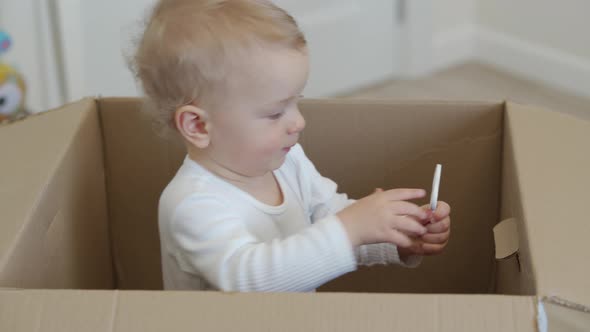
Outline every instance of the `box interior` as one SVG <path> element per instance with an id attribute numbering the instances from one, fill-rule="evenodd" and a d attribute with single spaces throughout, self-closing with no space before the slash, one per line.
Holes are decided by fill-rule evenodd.
<path id="1" fill-rule="evenodd" d="M 393 266 L 365 268 L 332 281 L 313 294 L 274 293 L 162 292 L 156 213 L 158 195 L 175 172 L 184 155 L 181 142 L 155 136 L 150 123 L 140 112 L 140 101 L 133 98 L 89 98 L 0 128 L 0 209 L 2 213 L 0 237 L 0 330 L 25 331 L 42 327 L 52 330 L 121 331 L 158 331 L 172 327 L 183 329 L 199 326 L 207 330 L 229 330 L 239 326 L 243 331 L 278 330 L 292 331 L 307 330 L 411 330 L 464 331 L 482 330 L 515 331 L 586 330 L 590 324 L 590 283 L 589 272 L 590 251 L 583 249 L 590 231 L 587 214 L 590 160 L 586 143 L 590 142 L 590 122 L 516 103 L 307 100 L 300 104 L 308 124 L 300 143 L 321 172 L 337 181 L 355 199 L 373 191 L 375 187 L 422 187 L 429 190 L 435 162 L 444 164 L 440 198 L 452 204 L 452 239 L 444 255 L 428 258 L 414 271 Z M 499 261 L 494 259 L 493 226 L 508 218 L 516 221 L 511 238 L 518 243 L 518 251 Z"/>
<path id="2" fill-rule="evenodd" d="M 453 206 L 451 242 L 443 255 L 425 258 L 420 267 L 411 269 L 389 266 L 362 268 L 322 286 L 319 291 L 342 292 L 508 294 L 534 295 L 534 286 L 527 287 L 518 280 L 520 267 L 515 257 L 498 263 L 494 258 L 494 242 L 492 228 L 506 215 L 506 206 L 518 204 L 511 195 L 511 181 L 501 177 L 510 160 L 504 159 L 504 103 L 396 103 L 373 101 L 327 101 L 307 100 L 299 105 L 308 124 L 300 141 L 308 156 L 323 175 L 334 179 L 352 198 L 360 198 L 377 188 L 414 187 L 430 189 L 435 163 L 444 165 L 439 198 Z M 155 133 L 149 120 L 141 111 L 141 101 L 131 98 L 108 98 L 86 101 L 86 111 L 61 109 L 52 121 L 64 121 L 64 128 L 79 120 L 79 128 L 70 134 L 70 144 L 56 153 L 55 162 L 47 171 L 55 174 L 42 191 L 32 222 L 28 224 L 2 273 L 3 286 L 24 288 L 161 290 L 160 253 L 157 226 L 157 204 L 160 193 L 177 169 L 185 153 L 180 140 L 161 138 Z M 62 140 L 67 141 L 68 134 L 64 131 Z"/>

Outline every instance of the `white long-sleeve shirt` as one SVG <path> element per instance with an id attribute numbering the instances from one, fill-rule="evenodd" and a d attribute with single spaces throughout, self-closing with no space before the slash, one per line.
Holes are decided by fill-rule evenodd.
<path id="1" fill-rule="evenodd" d="M 355 201 L 337 192 L 337 185 L 329 179 L 321 176 L 307 157 L 299 144 L 288 153 L 285 163 L 274 173 L 283 194 L 283 203 L 279 206 L 270 206 L 259 201 L 244 191 L 218 177 L 187 157 L 175 176 L 162 193 L 159 206 L 159 219 L 164 289 L 183 289 L 237 291 L 312 291 L 319 286 L 362 265 L 395 263 L 413 267 L 419 263 L 419 257 L 413 257 L 405 263 L 400 262 L 396 246 L 391 243 L 364 245 L 354 250 L 342 224 L 335 214 Z"/>

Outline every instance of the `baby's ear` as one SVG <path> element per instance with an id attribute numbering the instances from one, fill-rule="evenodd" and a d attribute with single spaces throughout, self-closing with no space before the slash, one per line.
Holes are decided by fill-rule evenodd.
<path id="1" fill-rule="evenodd" d="M 209 129 L 210 125 L 209 123 L 210 119 L 208 115 L 207 111 L 193 105 L 184 105 L 177 109 L 175 113 L 175 124 L 177 129 L 182 136 L 193 145 L 199 148 L 204 149 L 209 145 L 210 141 Z"/>

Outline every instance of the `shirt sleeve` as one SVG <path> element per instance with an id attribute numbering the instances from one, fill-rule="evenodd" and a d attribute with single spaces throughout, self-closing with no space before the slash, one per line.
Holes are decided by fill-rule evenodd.
<path id="1" fill-rule="evenodd" d="M 297 149 L 294 149 L 296 159 L 299 166 L 302 170 L 303 178 L 307 180 L 311 189 L 311 195 L 310 206 L 312 222 L 329 216 L 333 216 L 340 211 L 356 201 L 349 198 L 345 193 L 338 193 L 336 183 L 330 179 L 322 176 L 317 170 L 313 164 L 307 157 L 301 147 L 297 144 Z M 397 248 L 394 244 L 388 243 L 362 245 L 355 249 L 355 256 L 358 265 L 368 266 L 380 264 L 398 264 L 407 267 L 415 267 L 419 265 L 421 261 L 421 256 L 409 256 L 405 262 L 400 259 Z"/>
<path id="2" fill-rule="evenodd" d="M 176 248 L 174 253 L 181 269 L 186 272 L 202 275 L 206 280 L 218 289 L 225 291 L 311 291 L 330 280 L 356 269 L 355 256 L 347 235 L 339 220 L 333 216 L 323 218 L 304 230 L 287 238 L 261 242 L 249 232 L 240 216 L 232 212 L 223 198 L 201 193 L 184 199 L 176 209 L 170 225 L 170 233 Z"/>

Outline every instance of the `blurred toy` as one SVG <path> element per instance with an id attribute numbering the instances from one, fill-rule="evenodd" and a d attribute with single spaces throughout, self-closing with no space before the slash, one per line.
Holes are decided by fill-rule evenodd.
<path id="1" fill-rule="evenodd" d="M 12 42 L 9 35 L 5 33 L 2 31 L 0 31 L 0 54 L 1 56 L 3 52 L 4 54 L 9 49 Z"/>
<path id="2" fill-rule="evenodd" d="M 23 117 L 27 115 L 24 104 L 26 89 L 24 81 L 21 74 L 6 64 L 0 63 L 0 122 L 3 122 L 7 120 L 15 120 Z"/>
<path id="3" fill-rule="evenodd" d="M 23 77 L 17 70 L 7 64 L 0 62 L 0 123 L 15 120 L 24 117 L 29 114 L 27 113 L 25 106 L 26 85 Z M 8 51 L 11 45 L 11 38 L 5 33 L 0 30 L 0 55 Z"/>

